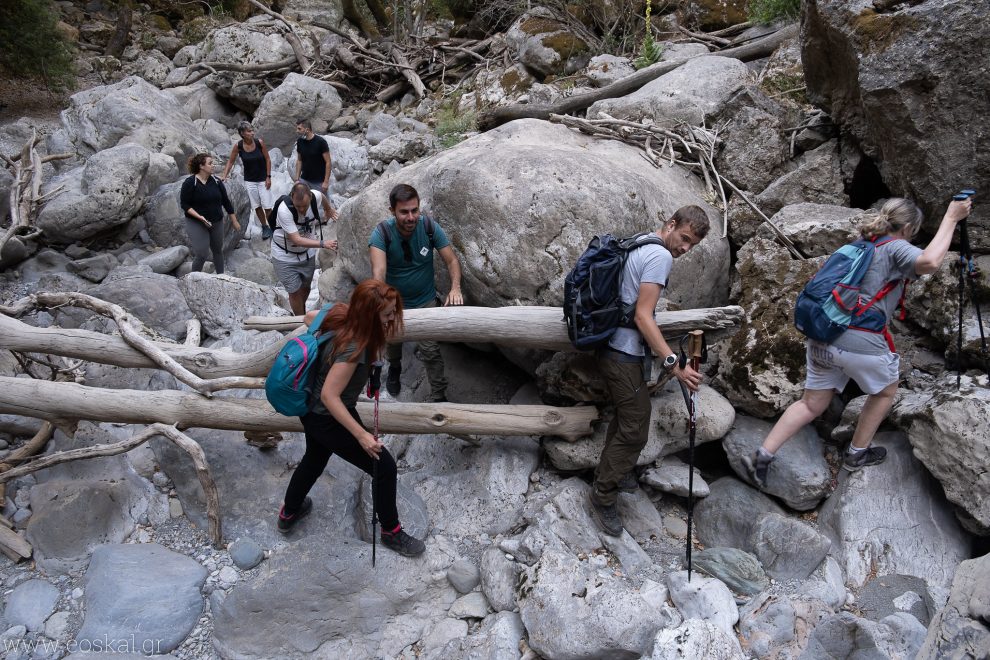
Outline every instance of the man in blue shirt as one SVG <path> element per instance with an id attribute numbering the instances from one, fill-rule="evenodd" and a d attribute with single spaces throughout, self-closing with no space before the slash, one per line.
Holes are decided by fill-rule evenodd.
<path id="1" fill-rule="evenodd" d="M 460 264 L 444 231 L 436 222 L 421 213 L 418 193 L 411 185 L 399 184 L 392 189 L 388 200 L 393 216 L 376 226 L 369 239 L 369 256 L 372 267 L 372 276 L 397 288 L 401 295 L 405 309 L 435 307 L 438 303 L 434 279 L 434 265 L 433 250 L 437 250 L 447 267 L 451 282 L 451 289 L 443 305 L 463 305 Z M 416 352 L 426 369 L 431 389 L 429 401 L 438 402 L 446 401 L 447 380 L 444 374 L 444 366 L 438 343 L 434 341 L 422 341 L 417 343 Z M 390 363 L 385 387 L 391 395 L 397 396 L 400 388 L 402 344 L 389 344 L 386 357 Z"/>

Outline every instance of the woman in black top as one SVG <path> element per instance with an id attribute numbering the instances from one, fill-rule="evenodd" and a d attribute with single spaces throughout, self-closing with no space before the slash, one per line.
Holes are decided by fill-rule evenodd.
<path id="1" fill-rule="evenodd" d="M 180 205 L 186 216 L 186 229 L 191 242 L 193 255 L 192 271 L 201 271 L 205 262 L 212 251 L 212 259 L 217 274 L 224 273 L 223 240 L 224 234 L 223 211 L 226 211 L 235 230 L 240 231 L 240 226 L 223 184 L 213 176 L 214 160 L 209 154 L 199 153 L 188 159 L 188 169 L 192 175 L 183 182 L 180 193 Z"/>
<path id="2" fill-rule="evenodd" d="M 320 332 L 334 332 L 333 338 L 322 345 L 319 355 L 319 370 L 313 385 L 314 396 L 308 413 L 300 418 L 304 427 L 306 446 L 305 454 L 291 477 L 277 521 L 277 530 L 286 534 L 312 509 L 312 500 L 307 495 L 325 468 L 334 453 L 370 475 L 377 473 L 373 493 L 383 545 L 405 556 L 417 556 L 424 552 L 426 544 L 405 532 L 400 524 L 396 502 L 397 484 L 397 468 L 394 459 L 378 438 L 365 429 L 356 409 L 358 396 L 368 380 L 370 364 L 381 358 L 387 341 L 402 331 L 402 301 L 397 289 L 378 280 L 366 280 L 356 287 L 348 304 L 335 304 L 326 315 L 320 327 Z M 316 309 L 306 316 L 305 323 L 312 323 L 317 313 Z"/>
<path id="3" fill-rule="evenodd" d="M 265 239 L 269 238 L 272 232 L 266 221 L 273 205 L 271 194 L 271 161 L 263 140 L 255 137 L 255 130 L 249 121 L 241 121 L 238 125 L 237 130 L 242 139 L 235 143 L 220 178 L 220 182 L 225 182 L 239 155 L 242 163 L 244 180 L 251 204 L 259 220 Z"/>

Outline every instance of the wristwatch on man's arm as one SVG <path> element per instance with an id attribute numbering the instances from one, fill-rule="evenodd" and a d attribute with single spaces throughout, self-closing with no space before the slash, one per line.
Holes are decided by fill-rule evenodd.
<path id="1" fill-rule="evenodd" d="M 663 360 L 662 365 L 665 370 L 669 372 L 675 367 L 678 361 L 678 358 L 676 354 L 670 354 Z"/>

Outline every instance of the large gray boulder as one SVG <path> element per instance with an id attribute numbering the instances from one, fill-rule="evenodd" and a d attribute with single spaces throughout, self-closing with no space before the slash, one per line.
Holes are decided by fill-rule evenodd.
<path id="1" fill-rule="evenodd" d="M 815 628 L 808 646 L 800 657 L 807 660 L 819 658 L 868 658 L 915 658 L 925 638 L 925 627 L 911 615 L 903 612 L 891 615 L 878 622 L 858 617 L 850 612 L 842 612 L 823 621 Z"/>
<path id="2" fill-rule="evenodd" d="M 496 534 L 506 532 L 517 525 L 529 486 L 529 476 L 539 465 L 540 446 L 529 437 L 499 437 L 496 441 L 482 442 L 478 447 L 465 447 L 463 441 L 452 437 L 438 436 L 422 437 L 408 445 L 403 460 L 416 470 L 408 476 L 422 498 L 427 502 L 433 518 L 432 528 L 449 535 Z"/>
<path id="3" fill-rule="evenodd" d="M 199 45 L 196 58 L 200 61 L 252 66 L 271 64 L 295 58 L 292 49 L 279 30 L 273 27 L 267 29 L 247 24 L 235 23 L 212 31 Z M 257 78 L 256 74 L 230 71 L 220 71 L 207 77 L 206 82 L 209 87 L 240 109 L 252 114 L 256 110 L 269 90 L 268 86 L 262 83 L 234 84 Z M 313 54 L 313 45 L 305 34 L 300 39 L 303 49 L 310 58 Z"/>
<path id="4" fill-rule="evenodd" d="M 667 579 L 671 600 L 686 619 L 703 619 L 709 621 L 727 634 L 734 634 L 733 628 L 738 620 L 738 610 L 733 596 L 726 585 L 718 579 L 696 574 L 689 582 L 687 571 L 678 571 L 668 575 Z"/>
<path id="5" fill-rule="evenodd" d="M 500 612 L 484 618 L 479 628 L 471 634 L 451 640 L 441 647 L 429 651 L 420 657 L 424 660 L 446 660 L 450 658 L 457 658 L 481 660 L 519 660 L 519 641 L 525 638 L 526 632 L 518 612 Z"/>
<path id="6" fill-rule="evenodd" d="M 760 192 L 786 171 L 791 155 L 788 135 L 782 131 L 790 125 L 787 114 L 779 103 L 766 96 L 756 85 L 743 87 L 730 98 L 717 118 L 725 125 L 719 132 L 722 144 L 717 156 L 716 164 L 720 173 L 742 189 L 754 193 Z"/>
<path id="7" fill-rule="evenodd" d="M 457 594 L 445 578 L 445 565 L 431 563 L 431 550 L 421 558 L 409 559 L 381 548 L 377 555 L 377 567 L 371 567 L 371 546 L 355 539 L 317 535 L 304 538 L 282 548 L 259 568 L 257 574 L 240 581 L 212 611 L 214 618 L 214 645 L 222 657 L 263 658 L 311 657 L 322 646 L 338 638 L 348 638 L 353 646 L 347 657 L 391 657 L 408 644 L 418 641 L 430 616 L 442 615 L 436 602 L 452 603 Z M 413 621 L 409 614 L 417 614 L 419 621 Z M 395 641 L 390 635 L 402 637 Z"/>
<path id="8" fill-rule="evenodd" d="M 69 107 L 60 114 L 68 138 L 80 155 L 87 156 L 125 142 L 138 144 L 155 153 L 164 153 L 174 160 L 173 178 L 185 169 L 186 158 L 207 147 L 206 141 L 185 110 L 173 95 L 158 89 L 143 79 L 133 76 L 111 85 L 96 87 L 76 93 L 69 100 Z"/>
<path id="9" fill-rule="evenodd" d="M 191 84 L 169 88 L 165 90 L 176 98 L 191 120 L 204 119 L 212 119 L 218 121 L 226 126 L 233 127 L 237 124 L 234 118 L 234 109 L 203 82 L 202 81 Z"/>
<path id="10" fill-rule="evenodd" d="M 119 305 L 134 315 L 147 325 L 175 341 L 185 337 L 185 323 L 193 315 L 180 289 L 178 281 L 172 277 L 151 272 L 145 265 L 133 267 L 120 267 L 113 272 L 99 285 L 89 291 L 90 295 Z"/>
<path id="11" fill-rule="evenodd" d="M 972 386 L 956 391 L 953 378 L 941 380 L 942 387 L 937 388 L 932 396 L 919 399 L 905 399 L 898 407 L 900 424 L 907 429 L 907 435 L 915 455 L 941 484 L 948 500 L 960 508 L 963 513 L 959 517 L 964 527 L 975 533 L 985 535 L 990 534 L 990 485 L 987 478 L 987 458 L 990 454 L 990 439 L 986 431 L 990 422 L 990 392 L 984 387 Z"/>
<path id="12" fill-rule="evenodd" d="M 708 209 L 713 228 L 699 246 L 674 263 L 668 299 L 684 308 L 718 306 L 727 302 L 728 244 L 721 236 L 721 217 L 703 201 L 703 183 L 675 168 L 644 171 L 640 152 L 628 145 L 586 137 L 565 127 L 537 120 L 518 120 L 489 131 L 375 182 L 342 207 L 339 225 L 340 257 L 346 270 L 358 282 L 370 276 L 366 240 L 375 225 L 385 217 L 389 190 L 400 181 L 417 187 L 425 207 L 449 235 L 462 264 L 464 291 L 470 303 L 491 306 L 514 304 L 561 305 L 564 278 L 593 235 L 607 230 L 619 236 L 656 228 L 679 207 L 693 203 Z"/>
<path id="13" fill-rule="evenodd" d="M 765 513 L 784 513 L 783 509 L 762 493 L 731 477 L 724 477 L 712 483 L 710 495 L 696 504 L 694 514 L 697 538 L 707 547 L 730 547 L 752 552 L 751 537 L 759 517 Z"/>
<path id="14" fill-rule="evenodd" d="M 739 609 L 739 632 L 743 648 L 748 651 L 750 657 L 763 658 L 796 658 L 809 645 L 815 626 L 834 613 L 826 603 L 814 598 L 794 597 L 783 594 L 772 595 L 768 592 L 764 592 Z"/>
<path id="15" fill-rule="evenodd" d="M 327 140 L 330 150 L 332 166 L 332 177 L 330 193 L 349 197 L 357 194 L 369 185 L 372 179 L 372 170 L 367 147 L 346 138 L 330 136 L 322 136 Z M 380 215 L 387 215 L 387 195 Z M 289 171 L 294 172 L 295 162 L 293 157 Z M 364 248 L 368 247 L 365 238 Z"/>
<path id="16" fill-rule="evenodd" d="M 792 325 L 793 306 L 799 292 L 820 266 L 824 259 L 794 260 L 780 244 L 764 239 L 756 238 L 749 241 L 737 254 L 736 275 L 733 285 L 733 298 L 744 310 L 743 320 L 737 333 L 730 338 L 726 349 L 720 353 L 720 366 L 714 384 L 739 411 L 758 417 L 774 417 L 802 395 L 805 376 L 805 338 Z"/>
<path id="17" fill-rule="evenodd" d="M 589 659 L 606 657 L 632 660 L 652 651 L 654 637 L 659 630 L 679 625 L 682 620 L 677 611 L 665 605 L 658 606 L 647 600 L 643 593 L 608 573 L 596 571 L 589 563 L 557 550 L 546 551 L 537 564 L 527 570 L 520 586 L 520 615 L 528 633 L 530 647 L 544 657 L 555 658 Z"/>
<path id="18" fill-rule="evenodd" d="M 179 280 L 179 285 L 193 316 L 201 321 L 205 332 L 214 337 L 222 337 L 241 327 L 246 316 L 288 316 L 289 312 L 283 305 L 285 300 L 280 291 L 274 287 L 260 285 L 240 278 L 224 275 L 211 275 L 200 272 L 192 272 Z"/>
<path id="19" fill-rule="evenodd" d="M 831 546 L 831 541 L 806 522 L 776 513 L 765 513 L 758 518 L 750 539 L 750 544 L 769 575 L 774 578 L 783 580 L 808 578 L 818 567 L 825 558 Z"/>
<path id="20" fill-rule="evenodd" d="M 990 657 L 990 558 L 990 554 L 978 558 L 961 562 L 956 571 L 947 604 L 934 618 L 928 630 L 928 634 L 918 655 L 918 660 L 933 660 L 950 657 Z"/>
<path id="21" fill-rule="evenodd" d="M 664 126 L 671 126 L 682 123 L 699 126 L 709 117 L 721 111 L 724 105 L 749 79 L 751 75 L 745 64 L 740 60 L 712 55 L 692 58 L 676 69 L 648 83 L 633 93 L 622 97 L 597 101 L 588 110 L 588 118 L 598 118 L 601 113 L 615 118 L 636 121 L 646 120 Z"/>
<path id="22" fill-rule="evenodd" d="M 294 145 L 296 140 L 295 123 L 299 118 L 310 118 L 315 133 L 324 133 L 333 121 L 341 114 L 342 102 L 337 90 L 331 85 L 316 78 L 291 72 L 285 78 L 280 85 L 263 97 L 254 116 L 254 126 L 267 145 L 289 151 Z"/>
<path id="23" fill-rule="evenodd" d="M 591 55 L 589 45 L 566 25 L 558 20 L 551 11 L 543 7 L 537 7 L 522 15 L 509 29 L 506 34 L 506 41 L 516 52 L 521 63 L 541 77 L 553 74 L 563 74 L 567 75 L 577 72 L 587 64 Z"/>
<path id="24" fill-rule="evenodd" d="M 648 656 L 643 656 L 644 660 L 679 660 L 683 658 L 704 658 L 708 660 L 741 660 L 745 657 L 734 634 L 726 632 L 714 624 L 702 619 L 687 619 L 683 624 L 675 628 L 662 630 L 657 633 L 652 654 Z"/>
<path id="25" fill-rule="evenodd" d="M 802 511 L 814 509 L 822 499 L 828 496 L 831 486 L 831 471 L 823 456 L 821 440 L 811 426 L 805 426 L 778 450 L 768 472 L 767 484 L 763 491 L 779 498 L 792 508 Z M 722 443 L 731 466 L 738 476 L 755 487 L 743 462 L 743 458 L 748 458 L 760 447 L 772 428 L 770 423 L 741 415 L 736 418 L 735 424 Z"/>
<path id="26" fill-rule="evenodd" d="M 159 654 L 172 651 L 186 638 L 199 619 L 204 603 L 200 590 L 207 577 L 207 570 L 193 559 L 154 543 L 141 544 L 104 545 L 95 550 L 85 579 L 85 619 L 76 639 L 81 646 L 87 643 L 94 645 L 105 639 L 128 640 L 135 652 Z"/>
<path id="27" fill-rule="evenodd" d="M 990 8 L 987 0 L 923 0 L 876 12 L 859 0 L 814 0 L 802 6 L 802 57 L 809 98 L 825 110 L 878 166 L 885 183 L 894 193 L 914 197 L 924 206 L 932 233 L 951 192 L 963 185 L 983 190 L 990 186 L 990 151 L 977 148 L 972 118 L 990 115 L 990 82 L 981 70 L 990 55 L 990 45 L 983 31 L 967 27 L 980 24 Z M 976 214 L 971 222 L 971 237 L 978 250 L 990 246 L 990 221 L 985 214 Z"/>
<path id="28" fill-rule="evenodd" d="M 885 447 L 888 453 L 884 463 L 845 476 L 820 511 L 818 521 L 820 528 L 832 541 L 832 554 L 844 569 L 847 586 L 860 587 L 874 574 L 900 574 L 920 577 L 933 587 L 948 589 L 958 564 L 970 556 L 970 539 L 960 527 L 941 491 L 914 456 L 906 437 L 899 433 L 879 433 L 873 444 Z"/>
<path id="29" fill-rule="evenodd" d="M 792 161 L 792 168 L 750 199 L 770 218 L 784 206 L 806 202 L 819 204 L 845 206 L 849 201 L 841 174 L 839 145 L 836 140 L 832 140 L 800 155 Z M 763 222 L 763 218 L 737 196 L 731 200 L 729 206 L 731 219 L 730 228 L 734 244 L 741 246 L 752 236 Z"/>
<path id="30" fill-rule="evenodd" d="M 122 144 L 101 151 L 87 159 L 86 164 L 54 178 L 43 187 L 43 193 L 48 194 L 61 189 L 42 209 L 38 215 L 37 224 L 51 241 L 67 243 L 96 235 L 127 222 L 140 210 L 148 193 L 145 180 L 151 161 L 151 152 L 137 144 Z"/>
<path id="31" fill-rule="evenodd" d="M 810 257 L 828 256 L 845 244 L 859 237 L 858 226 L 865 216 L 861 210 L 839 206 L 806 202 L 784 206 L 770 219 L 803 255 Z M 764 223 L 756 230 L 756 235 L 762 238 L 772 239 L 770 228 Z"/>

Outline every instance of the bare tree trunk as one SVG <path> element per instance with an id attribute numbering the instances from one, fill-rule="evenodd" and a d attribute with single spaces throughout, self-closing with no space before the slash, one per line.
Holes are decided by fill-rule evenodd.
<path id="1" fill-rule="evenodd" d="M 116 28 L 107 45 L 104 54 L 118 58 L 120 58 L 130 38 L 130 34 L 132 23 L 132 17 L 133 7 L 132 0 L 118 0 L 118 11 Z"/>
<path id="2" fill-rule="evenodd" d="M 172 390 L 147 391 L 102 389 L 75 384 L 0 376 L 0 413 L 18 414 L 52 421 L 77 420 L 146 424 L 163 423 L 185 428 L 196 427 L 248 431 L 303 431 L 299 418 L 279 415 L 264 400 L 217 397 L 212 399 Z M 598 416 L 598 410 L 592 406 L 567 408 L 533 405 L 508 405 L 405 403 L 381 403 L 379 413 L 379 428 L 383 433 L 524 436 L 552 435 L 573 441 L 592 432 L 591 424 Z M 369 422 L 373 419 L 373 403 L 360 402 L 357 406 L 360 416 Z"/>
<path id="3" fill-rule="evenodd" d="M 376 37 L 381 36 L 375 24 L 367 19 L 358 8 L 354 0 L 342 0 L 342 10 L 344 17 L 354 25 L 365 37 Z"/>

